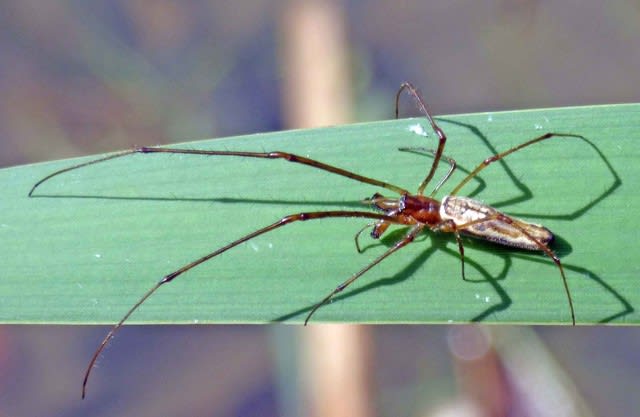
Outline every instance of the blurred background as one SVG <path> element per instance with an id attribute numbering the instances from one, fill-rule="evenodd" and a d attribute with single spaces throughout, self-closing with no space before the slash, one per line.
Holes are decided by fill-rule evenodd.
<path id="1" fill-rule="evenodd" d="M 640 3 L 634 0 L 613 2 L 532 0 L 438 1 L 289 1 L 259 0 L 251 2 L 136 0 L 47 2 L 24 0 L 0 4 L 0 167 L 186 140 L 393 118 L 393 97 L 402 80 L 417 84 L 436 114 L 640 101 Z M 320 415 L 383 416 L 631 416 L 640 411 L 640 398 L 632 393 L 640 381 L 640 333 L 631 329 L 606 327 L 588 328 L 430 327 L 414 326 L 352 327 L 330 326 L 226 326 L 126 327 L 110 350 L 88 399 L 79 401 L 82 371 L 106 329 L 101 327 L 0 326 L 0 417 L 113 415 L 268 416 Z M 334 391 L 318 388 L 321 374 L 340 361 L 338 381 L 354 377 L 355 388 L 328 382 Z M 330 351 L 342 341 L 348 345 L 336 354 L 313 350 L 325 341 Z M 349 414 L 323 406 L 344 404 Z"/>

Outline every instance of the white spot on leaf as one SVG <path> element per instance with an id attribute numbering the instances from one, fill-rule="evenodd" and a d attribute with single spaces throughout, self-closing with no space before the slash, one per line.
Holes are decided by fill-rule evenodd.
<path id="1" fill-rule="evenodd" d="M 427 132 L 424 129 L 421 124 L 413 124 L 415 125 L 410 125 L 407 130 L 418 135 L 426 137 L 428 136 Z"/>

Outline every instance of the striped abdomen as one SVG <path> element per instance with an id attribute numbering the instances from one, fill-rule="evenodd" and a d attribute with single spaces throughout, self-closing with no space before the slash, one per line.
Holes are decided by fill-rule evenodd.
<path id="1" fill-rule="evenodd" d="M 527 222 L 504 214 L 492 207 L 467 197 L 447 196 L 441 201 L 440 212 L 441 220 L 452 220 L 456 225 L 461 233 L 469 236 L 494 242 L 502 245 L 530 250 L 542 250 L 532 238 L 546 246 L 554 239 L 553 233 L 543 226 Z"/>

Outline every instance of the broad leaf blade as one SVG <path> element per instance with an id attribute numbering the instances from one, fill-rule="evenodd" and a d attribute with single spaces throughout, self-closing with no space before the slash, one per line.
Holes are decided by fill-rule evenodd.
<path id="1" fill-rule="evenodd" d="M 388 191 L 285 161 L 179 155 L 134 155 L 60 175 L 43 184 L 30 199 L 26 195 L 34 183 L 51 172 L 95 157 L 45 163 L 0 170 L 4 193 L 1 201 L 0 238 L 3 250 L 0 321 L 7 323 L 114 323 L 149 288 L 164 275 L 229 242 L 292 213 L 321 210 L 363 210 L 360 200 L 377 192 L 392 196 Z M 618 105 L 449 116 L 437 119 L 449 138 L 445 154 L 457 160 L 460 168 L 439 192 L 440 199 L 483 159 L 548 131 L 584 134 L 594 146 L 577 139 L 552 139 L 518 152 L 485 170 L 461 191 L 513 215 L 544 225 L 559 236 L 556 248 L 565 267 L 579 323 L 638 323 L 640 315 L 635 311 L 640 295 L 634 255 L 640 252 L 633 234 L 638 199 L 634 182 L 638 181 L 640 105 Z M 487 243 L 465 240 L 468 282 L 461 279 L 458 249 L 452 236 L 427 234 L 373 269 L 314 315 L 313 321 L 378 322 L 470 322 L 569 323 L 570 316 L 558 269 L 542 254 L 507 249 Z M 194 269 L 159 290 L 132 318 L 130 323 L 235 323 L 303 320 L 309 309 L 332 289 L 401 238 L 405 229 L 395 228 L 381 242 L 362 237 L 365 253 L 356 252 L 353 237 L 368 221 L 361 219 L 332 219 L 295 223 L 246 243 Z M 407 119 L 310 130 L 290 131 L 180 144 L 175 146 L 204 149 L 293 152 L 414 190 L 427 172 L 431 157 L 396 150 L 400 147 L 435 147 L 435 135 L 420 136 L 416 124 L 428 127 L 423 119 Z M 442 164 L 437 176 L 445 175 L 446 164 Z"/>

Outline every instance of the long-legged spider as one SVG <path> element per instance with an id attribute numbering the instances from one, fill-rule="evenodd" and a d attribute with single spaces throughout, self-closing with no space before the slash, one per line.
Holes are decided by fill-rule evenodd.
<path id="1" fill-rule="evenodd" d="M 227 151 L 148 147 L 138 147 L 56 171 L 37 182 L 29 192 L 29 197 L 43 183 L 60 174 L 76 169 L 137 153 L 162 153 L 273 159 L 282 159 L 376 186 L 398 195 L 398 197 L 387 197 L 377 193 L 362 202 L 374 208 L 377 212 L 340 210 L 305 212 L 288 215 L 269 225 L 246 235 L 166 275 L 142 296 L 111 329 L 102 341 L 90 361 L 83 380 L 82 397 L 86 395 L 86 385 L 92 369 L 98 357 L 110 340 L 127 319 L 160 287 L 193 268 L 253 238 L 294 222 L 334 218 L 363 218 L 373 220 L 356 234 L 356 244 L 359 251 L 358 236 L 368 228 L 372 228 L 371 237 L 379 239 L 391 224 L 410 226 L 405 235 L 387 250 L 335 288 L 311 309 L 305 319 L 305 325 L 318 309 L 372 268 L 389 256 L 412 242 L 420 232 L 426 229 L 435 232 L 452 233 L 456 239 L 461 259 L 463 280 L 465 279 L 464 264 L 464 249 L 461 235 L 490 241 L 501 245 L 545 253 L 559 269 L 568 302 L 572 324 L 575 325 L 574 307 L 563 267 L 559 259 L 549 247 L 554 238 L 552 232 L 545 227 L 509 216 L 488 205 L 473 199 L 457 195 L 461 188 L 488 166 L 523 148 L 554 137 L 572 137 L 586 139 L 580 135 L 564 133 L 547 133 L 484 160 L 461 181 L 451 192 L 440 201 L 434 198 L 436 193 L 449 178 L 457 166 L 455 160 L 443 155 L 446 139 L 446 135 L 433 118 L 426 104 L 414 86 L 404 82 L 396 95 L 396 118 L 400 94 L 405 90 L 414 98 L 420 111 L 424 114 L 438 138 L 438 147 L 428 151 L 433 154 L 433 161 L 428 173 L 414 194 L 403 188 L 386 182 L 371 178 L 309 158 L 281 151 L 265 152 Z M 427 197 L 423 193 L 432 179 L 440 162 L 443 158 L 451 165 L 447 173 Z"/>

